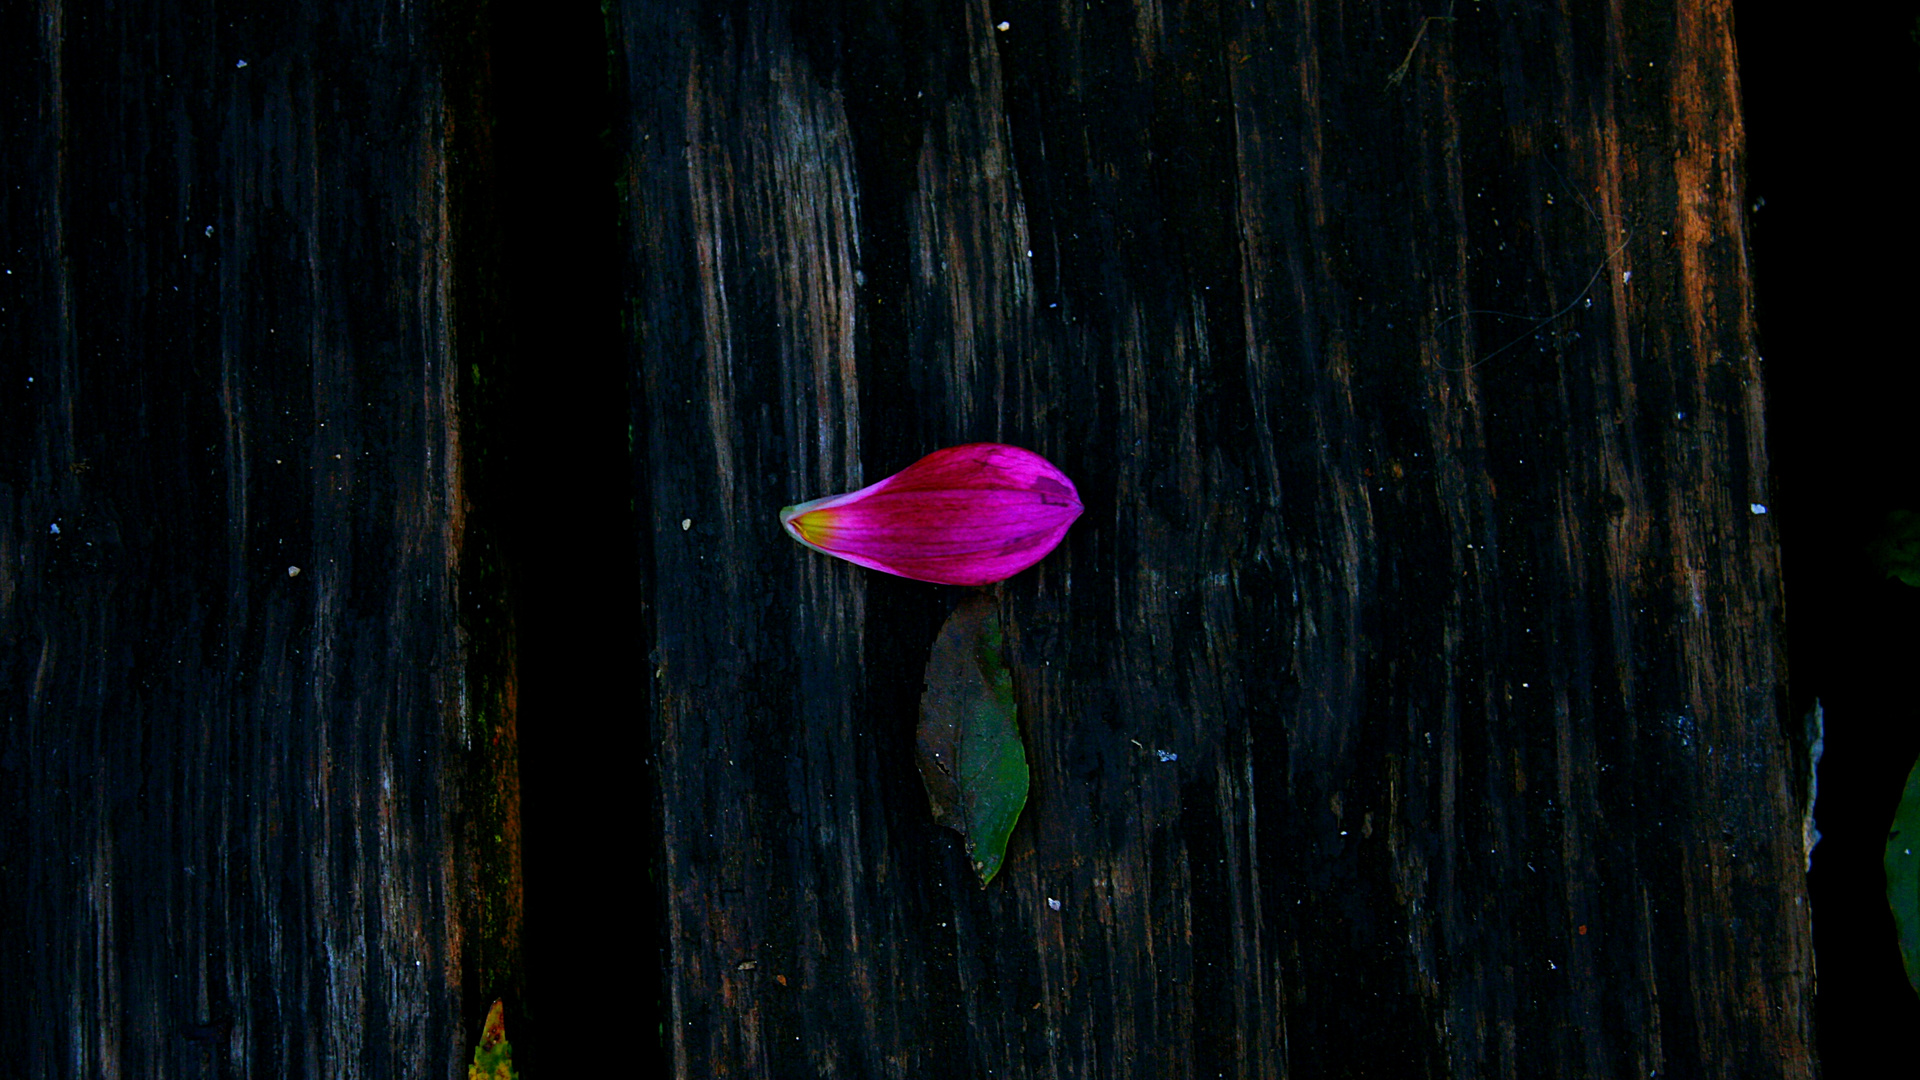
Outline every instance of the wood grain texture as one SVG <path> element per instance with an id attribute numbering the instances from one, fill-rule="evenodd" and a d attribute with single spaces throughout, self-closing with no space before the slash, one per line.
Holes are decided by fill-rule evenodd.
<path id="1" fill-rule="evenodd" d="M 1780 596 L 1745 248 L 1738 93 L 1726 3 L 1350 8 L 1316 3 L 743 3 L 614 4 L 611 19 L 624 142 L 638 501 L 652 600 L 650 676 L 668 942 L 669 1042 L 678 1076 L 1810 1076 L 1811 954 L 1794 750 L 1784 712 Z M 1034 791 L 999 880 L 979 890 L 954 839 L 932 826 L 911 768 L 911 723 L 927 646 L 960 592 L 886 578 L 798 549 L 776 527 L 779 506 L 877 480 L 937 447 L 979 438 L 1039 450 L 1074 476 L 1089 509 L 1055 556 L 999 588 L 1026 723 Z"/>
<path id="2" fill-rule="evenodd" d="M 467 540 L 458 398 L 467 357 L 455 350 L 450 189 L 454 118 L 434 14 L 403 4 L 295 4 L 248 16 L 201 4 L 7 4 L 0 33 L 5 107 L 0 311 L 0 845 L 0 1036 L 12 1074 L 26 1076 L 453 1076 L 487 1003 L 478 982 L 513 950 L 518 900 L 510 830 L 486 836 L 513 814 L 511 637 L 462 619 L 483 614 Z"/>

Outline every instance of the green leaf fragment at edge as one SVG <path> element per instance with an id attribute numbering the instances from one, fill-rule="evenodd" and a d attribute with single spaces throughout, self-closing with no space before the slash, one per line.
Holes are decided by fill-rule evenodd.
<path id="1" fill-rule="evenodd" d="M 916 750 L 917 761 L 935 821 L 961 833 L 976 874 L 985 886 L 1002 866 L 1008 839 L 1026 801 L 1030 777 L 1019 729 L 1012 675 L 1002 660 L 1002 633 L 993 599 L 978 595 L 962 603 L 942 627 L 927 664 Z"/>
<path id="2" fill-rule="evenodd" d="M 1902 799 L 1896 812 L 1886 846 L 1884 860 L 1888 899 L 1895 921 L 1901 954 L 1910 985 L 1920 994 L 1920 761 L 1916 761 L 1907 778 Z"/>
<path id="3" fill-rule="evenodd" d="M 1920 587 L 1920 513 L 1904 510 L 1895 510 L 1889 514 L 1885 527 L 1871 542 L 1871 554 L 1876 564 L 1889 575 L 1911 586 Z"/>

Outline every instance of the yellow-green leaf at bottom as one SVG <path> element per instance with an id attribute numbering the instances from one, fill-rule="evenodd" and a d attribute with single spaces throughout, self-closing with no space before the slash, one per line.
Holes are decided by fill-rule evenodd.
<path id="1" fill-rule="evenodd" d="M 976 595 L 961 604 L 942 627 L 927 664 L 915 753 L 935 821 L 962 834 L 973 867 L 983 885 L 991 881 L 1003 862 L 1008 839 L 1027 798 L 1029 775 L 1019 728 L 1012 678 L 1001 657 L 1002 637 L 996 606 L 990 598 Z"/>
<path id="2" fill-rule="evenodd" d="M 473 1063 L 469 1066 L 468 1080 L 517 1080 L 511 1065 L 511 1048 L 505 1037 L 503 1003 L 497 999 L 491 1007 L 484 1023 L 480 1044 L 475 1048 Z"/>

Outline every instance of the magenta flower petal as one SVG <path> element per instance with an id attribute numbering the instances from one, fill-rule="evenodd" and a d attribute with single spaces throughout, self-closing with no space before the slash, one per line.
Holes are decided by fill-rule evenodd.
<path id="1" fill-rule="evenodd" d="M 936 451 L 901 472 L 858 491 L 790 506 L 781 511 L 781 522 L 791 536 L 808 547 L 877 570 L 917 580 L 956 585 L 983 585 L 1003 580 L 1037 563 L 1056 547 L 1083 508 L 1073 484 L 1056 466 L 1030 451 L 1002 444 L 976 443 Z"/>

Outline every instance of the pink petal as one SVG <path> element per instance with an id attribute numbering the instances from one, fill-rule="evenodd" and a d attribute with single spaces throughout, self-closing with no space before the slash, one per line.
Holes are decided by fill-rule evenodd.
<path id="1" fill-rule="evenodd" d="M 980 585 L 1004 580 L 1043 559 L 1060 541 L 1083 508 L 1073 484 L 1056 466 L 1030 451 L 1002 444 L 976 443 L 936 451 L 901 472 L 858 491 L 784 508 L 780 520 L 791 536 L 808 547 L 874 569 L 904 577 L 943 584 Z"/>

